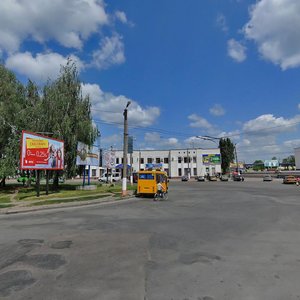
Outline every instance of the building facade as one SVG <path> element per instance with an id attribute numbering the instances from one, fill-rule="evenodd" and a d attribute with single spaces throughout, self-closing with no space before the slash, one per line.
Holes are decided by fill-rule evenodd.
<path id="1" fill-rule="evenodd" d="M 296 169 L 299 170 L 300 170 L 300 147 L 294 149 L 295 151 L 295 159 Z"/>
<path id="2" fill-rule="evenodd" d="M 221 173 L 221 163 L 220 148 L 214 148 L 205 149 L 199 148 L 195 148 L 193 149 L 182 149 L 160 150 L 134 150 L 132 154 L 128 154 L 127 162 L 129 166 L 132 166 L 132 171 L 135 172 L 146 169 L 148 164 L 161 164 L 163 170 L 167 172 L 168 176 L 172 178 L 180 177 L 186 175 L 192 177 L 209 174 L 210 175 Z M 114 150 L 115 168 L 123 163 L 123 150 Z M 91 177 L 99 177 L 107 170 L 100 167 L 98 171 L 97 168 L 91 167 Z"/>

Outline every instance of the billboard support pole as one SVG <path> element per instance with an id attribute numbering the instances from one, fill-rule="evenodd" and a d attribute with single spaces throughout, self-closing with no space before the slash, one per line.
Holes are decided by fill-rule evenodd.
<path id="1" fill-rule="evenodd" d="M 49 193 L 49 170 L 46 170 L 46 195 L 50 194 Z"/>
<path id="2" fill-rule="evenodd" d="M 37 197 L 40 197 L 40 170 L 37 170 L 37 179 L 36 183 L 37 189 Z"/>
<path id="3" fill-rule="evenodd" d="M 88 167 L 88 185 L 90 185 L 90 164 Z"/>
<path id="4" fill-rule="evenodd" d="M 83 165 L 83 186 L 85 186 L 85 167 L 87 166 Z"/>

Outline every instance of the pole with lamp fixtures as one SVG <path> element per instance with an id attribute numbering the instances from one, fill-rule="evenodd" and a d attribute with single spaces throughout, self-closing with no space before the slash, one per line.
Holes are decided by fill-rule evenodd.
<path id="1" fill-rule="evenodd" d="M 216 140 L 220 141 L 222 138 L 213 137 L 209 136 L 196 136 L 196 138 L 200 138 L 200 139 L 212 141 L 216 143 L 217 143 Z M 234 147 L 235 154 L 236 164 L 236 171 L 238 175 L 240 173 L 239 168 L 238 160 L 237 151 L 237 145 L 235 142 Z"/>
<path id="2" fill-rule="evenodd" d="M 128 144 L 128 123 L 127 116 L 128 108 L 131 103 L 131 101 L 128 101 L 123 113 L 124 119 L 124 134 L 123 153 L 123 168 L 122 187 L 122 195 L 123 197 L 127 195 L 127 162 Z"/>

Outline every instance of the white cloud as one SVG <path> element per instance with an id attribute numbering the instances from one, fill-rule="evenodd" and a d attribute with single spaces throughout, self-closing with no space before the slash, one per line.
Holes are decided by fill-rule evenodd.
<path id="1" fill-rule="evenodd" d="M 289 148 L 293 149 L 297 147 L 300 147 L 300 139 L 294 139 L 292 140 L 288 140 L 284 142 L 284 145 Z"/>
<path id="2" fill-rule="evenodd" d="M 153 146 L 156 146 L 157 149 L 170 148 L 178 148 L 179 146 L 179 142 L 177 138 L 172 138 L 174 137 L 168 138 L 162 138 L 160 134 L 155 132 L 148 132 L 150 133 L 146 133 L 144 139 L 146 144 L 150 144 L 153 148 Z"/>
<path id="3" fill-rule="evenodd" d="M 99 69 L 106 69 L 111 66 L 121 64 L 125 62 L 124 46 L 121 35 L 115 34 L 111 37 L 106 37 L 101 41 L 100 45 L 100 49 L 93 52 L 93 60 L 92 65 L 98 68 Z"/>
<path id="4" fill-rule="evenodd" d="M 237 62 L 243 62 L 246 58 L 246 48 L 242 43 L 237 41 L 233 39 L 229 39 L 227 43 L 227 47 L 228 55 Z"/>
<path id="5" fill-rule="evenodd" d="M 275 64 L 280 66 L 283 70 L 300 66 L 300 41 L 299 37 L 300 27 L 300 0 L 262 0 L 257 2 L 252 7 L 250 14 L 250 20 L 244 27 L 245 36 L 256 43 L 259 51 L 263 58 L 270 61 Z"/>
<path id="6" fill-rule="evenodd" d="M 211 110 L 209 110 L 212 115 L 217 116 L 221 116 L 225 114 L 225 110 L 220 104 L 216 104 L 211 108 L 209 109 Z"/>
<path id="7" fill-rule="evenodd" d="M 191 114 L 193 115 L 188 116 L 188 118 L 191 122 L 190 125 L 191 127 L 207 129 L 212 129 L 213 127 L 214 126 L 210 123 L 204 118 L 195 114 Z"/>
<path id="8" fill-rule="evenodd" d="M 290 132 L 295 130 L 300 121 L 300 115 L 297 115 L 290 119 L 286 119 L 282 117 L 277 118 L 271 114 L 265 114 L 247 122 L 243 126 L 243 131 L 250 135 L 263 135 L 263 136 L 282 133 L 286 132 Z"/>
<path id="9" fill-rule="evenodd" d="M 128 109 L 128 120 L 129 126 L 137 125 L 140 126 L 147 126 L 151 125 L 156 121 L 160 114 L 160 109 L 154 106 L 144 107 L 146 108 L 141 107 L 137 102 L 122 95 L 116 96 L 110 93 L 103 92 L 100 87 L 96 84 L 83 84 L 82 87 L 83 95 L 90 95 L 92 106 L 92 111 L 94 118 L 99 118 L 103 121 L 114 123 L 122 125 L 123 119 L 123 112 L 126 105 L 128 101 L 132 101 Z"/>
<path id="10" fill-rule="evenodd" d="M 79 49 L 82 48 L 83 43 L 92 33 L 96 33 L 102 26 L 108 24 L 108 16 L 105 10 L 105 3 L 101 0 L 54 0 L 50 1 L 30 0 L 15 1 L 7 0 L 2 0 L 0 3 L 0 49 L 10 52 L 18 51 L 20 46 L 24 40 L 31 39 L 42 44 L 53 39 L 65 47 L 70 47 Z"/>
<path id="11" fill-rule="evenodd" d="M 40 82 L 44 82 L 49 79 L 54 79 L 58 76 L 60 69 L 62 65 L 66 65 L 68 58 L 61 55 L 57 53 L 46 53 L 44 54 L 40 53 L 33 57 L 31 53 L 27 52 L 23 53 L 17 53 L 12 55 L 8 57 L 5 63 L 6 67 L 17 72 L 22 75 L 24 75 L 34 81 Z M 79 72 L 83 68 L 83 64 L 78 57 L 71 55 L 70 57 L 76 64 Z"/>
<path id="12" fill-rule="evenodd" d="M 219 14 L 218 15 L 216 19 L 216 23 L 219 28 L 224 32 L 228 32 L 228 27 L 226 17 L 221 13 Z"/>
<path id="13" fill-rule="evenodd" d="M 128 22 L 126 14 L 122 11 L 116 11 L 115 14 L 116 18 L 121 22 L 124 24 L 127 24 Z"/>

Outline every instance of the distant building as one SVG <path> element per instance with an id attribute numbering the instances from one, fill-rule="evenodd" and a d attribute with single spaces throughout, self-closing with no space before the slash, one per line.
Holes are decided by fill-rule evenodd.
<path id="1" fill-rule="evenodd" d="M 299 170 L 300 170 L 300 147 L 294 149 L 295 151 L 295 159 L 296 169 Z"/>
<path id="2" fill-rule="evenodd" d="M 163 170 L 167 172 L 168 176 L 172 178 L 180 177 L 184 175 L 188 175 L 192 177 L 208 174 L 210 175 L 221 173 L 221 157 L 219 148 L 211 148 L 207 149 L 197 148 L 192 149 L 182 149 L 160 150 L 134 150 L 132 155 L 128 154 L 128 165 L 132 167 L 132 171 L 136 172 L 140 170 L 145 170 L 147 164 L 161 164 Z M 114 150 L 115 160 L 115 169 L 123 163 L 123 150 Z M 91 177 L 100 177 L 106 169 L 102 167 L 98 168 L 91 167 Z M 120 173 L 123 170 L 119 169 Z"/>

